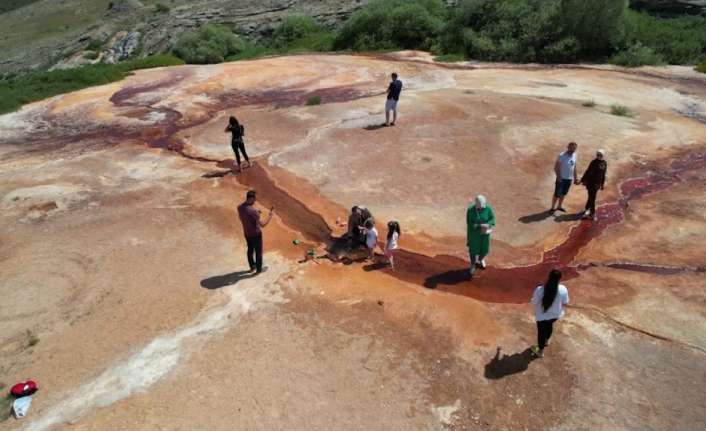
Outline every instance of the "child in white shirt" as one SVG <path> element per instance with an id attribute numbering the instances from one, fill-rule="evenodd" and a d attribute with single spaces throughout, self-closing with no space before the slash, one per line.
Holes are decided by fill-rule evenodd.
<path id="1" fill-rule="evenodd" d="M 366 234 L 366 245 L 369 251 L 369 259 L 374 261 L 374 250 L 377 244 L 378 233 L 374 225 L 374 219 L 370 218 L 365 222 Z"/>
<path id="2" fill-rule="evenodd" d="M 401 234 L 399 223 L 396 221 L 390 221 L 388 224 L 388 228 L 387 241 L 385 249 L 385 255 L 389 262 L 391 269 L 394 270 L 394 255 L 398 248 L 398 241 Z"/>

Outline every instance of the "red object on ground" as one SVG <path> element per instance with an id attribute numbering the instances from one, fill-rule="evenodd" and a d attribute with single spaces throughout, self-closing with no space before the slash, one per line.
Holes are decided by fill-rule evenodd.
<path id="1" fill-rule="evenodd" d="M 28 381 L 18 383 L 12 386 L 11 391 L 12 396 L 19 398 L 31 395 L 35 393 L 38 389 L 36 382 L 32 380 L 26 380 Z"/>

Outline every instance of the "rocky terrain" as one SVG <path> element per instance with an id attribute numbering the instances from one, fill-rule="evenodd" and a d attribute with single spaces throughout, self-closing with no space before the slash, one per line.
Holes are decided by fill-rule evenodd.
<path id="1" fill-rule="evenodd" d="M 706 218 L 706 77 L 688 68 L 541 67 L 498 64 L 435 64 L 427 53 L 404 52 L 386 55 L 302 55 L 206 66 L 183 66 L 139 71 L 126 80 L 44 100 L 0 119 L 0 384 L 33 377 L 40 385 L 27 419 L 0 421 L 0 430 L 307 429 L 426 430 L 590 430 L 701 429 L 706 417 L 706 292 Z M 552 162 L 570 139 L 578 142 L 578 168 L 582 173 L 598 147 L 605 149 L 610 171 L 596 222 L 580 221 L 586 190 L 574 186 L 566 202 L 569 214 L 547 215 L 554 179 Z M 396 219 L 403 226 L 396 271 L 375 263 L 336 259 L 336 240 L 346 229 L 338 223 L 355 203 L 370 207 L 384 236 L 386 221 Z M 528 349 L 536 337 L 528 296 L 554 266 L 563 270 L 572 301 L 543 359 L 531 360 Z M 468 281 L 464 217 L 466 206 L 478 192 L 487 195 L 498 216 L 487 269 Z M 245 245 L 235 211 L 247 188 L 258 189 L 261 209 L 276 206 L 276 217 L 265 230 L 266 272 L 256 277 L 246 273 Z M 246 126 L 246 143 L 255 166 L 236 176 L 230 171 L 233 161 L 224 128 L 228 115 L 237 115 Z M 384 93 L 390 71 L 397 71 L 404 83 L 397 126 L 382 128 Z M 633 116 L 610 115 L 615 103 L 631 109 Z M 321 105 L 305 106 L 311 96 L 321 97 Z"/>

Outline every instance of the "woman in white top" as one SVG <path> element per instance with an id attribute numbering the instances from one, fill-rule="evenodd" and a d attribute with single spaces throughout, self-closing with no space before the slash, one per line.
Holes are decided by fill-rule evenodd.
<path id="1" fill-rule="evenodd" d="M 538 286 L 534 291 L 531 301 L 534 305 L 538 336 L 538 344 L 531 347 L 532 353 L 538 357 L 543 357 L 544 348 L 549 344 L 549 340 L 552 334 L 554 322 L 564 316 L 563 306 L 569 303 L 569 297 L 567 288 L 563 285 L 559 284 L 562 274 L 559 270 L 553 269 L 549 274 L 547 282 L 543 285 Z"/>
<path id="2" fill-rule="evenodd" d="M 388 224 L 388 228 L 387 241 L 385 249 L 385 255 L 388 259 L 391 269 L 394 270 L 394 255 L 398 247 L 398 240 L 401 233 L 400 227 L 398 221 L 389 221 Z"/>

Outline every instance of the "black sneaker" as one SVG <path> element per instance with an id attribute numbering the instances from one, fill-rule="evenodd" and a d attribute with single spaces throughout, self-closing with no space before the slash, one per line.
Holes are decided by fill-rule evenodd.
<path id="1" fill-rule="evenodd" d="M 555 210 L 563 212 L 565 213 L 566 211 L 563 207 L 559 207 Z"/>

